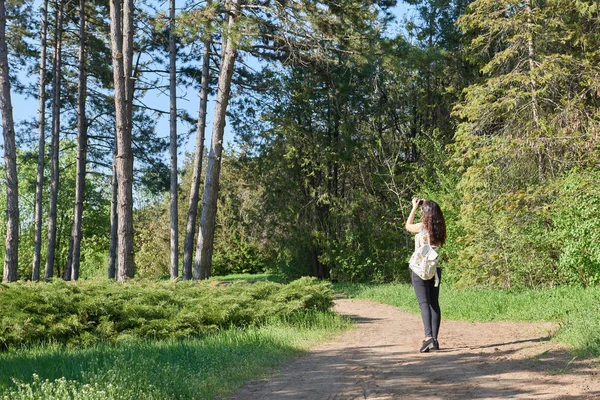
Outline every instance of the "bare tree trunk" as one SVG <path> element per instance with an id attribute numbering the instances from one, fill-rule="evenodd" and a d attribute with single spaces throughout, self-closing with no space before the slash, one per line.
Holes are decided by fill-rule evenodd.
<path id="1" fill-rule="evenodd" d="M 13 115 L 9 76 L 8 53 L 6 41 L 6 15 L 5 0 L 0 0 L 0 108 L 2 115 L 2 123 L 4 142 L 4 156 L 6 173 L 7 213 L 7 226 L 5 242 L 5 253 L 3 275 L 3 282 L 12 282 L 17 280 L 18 256 L 19 213 L 18 202 L 18 180 L 16 160 L 16 147 Z"/>
<path id="2" fill-rule="evenodd" d="M 118 280 L 123 280 L 134 277 L 133 220 L 132 216 L 133 206 L 132 185 L 133 181 L 133 159 L 131 141 L 133 83 L 131 77 L 133 49 L 133 0 L 110 0 L 111 38 L 115 95 L 116 131 L 117 138 L 116 143 L 117 150 L 116 165 L 116 173 L 118 189 L 117 194 L 117 207 L 118 233 L 117 254 Z"/>
<path id="3" fill-rule="evenodd" d="M 60 105 L 61 80 L 62 76 L 61 72 L 62 64 L 61 56 L 62 36 L 63 12 L 63 4 L 62 0 L 56 0 L 55 5 L 56 9 L 55 26 L 55 37 L 53 66 L 54 70 L 54 84 L 53 93 L 52 116 L 53 125 L 52 130 L 51 153 L 51 172 L 50 195 L 49 220 L 48 227 L 48 245 L 45 272 L 45 280 L 47 281 L 53 277 L 54 271 L 57 227 L 57 209 L 59 178 L 59 150 L 60 128 Z"/>
<path id="4" fill-rule="evenodd" d="M 47 30 L 48 0 L 44 0 L 42 12 L 41 40 L 40 59 L 39 103 L 38 122 L 39 131 L 38 138 L 38 165 L 36 183 L 35 214 L 34 219 L 35 233 L 33 263 L 32 274 L 32 281 L 39 281 L 41 258 L 42 236 L 43 198 L 43 187 L 45 156 L 45 126 L 46 92 L 46 66 Z"/>
<path id="5" fill-rule="evenodd" d="M 212 256 L 217 206 L 217 198 L 219 187 L 223 136 L 224 132 L 226 111 L 230 94 L 231 81 L 235 62 L 237 55 L 236 44 L 230 34 L 225 41 L 218 83 L 217 95 L 214 115 L 213 128 L 204 189 L 201 219 L 194 268 L 194 279 L 205 279 L 211 276 Z M 240 0 L 232 0 L 229 15 L 228 25 L 231 29 L 238 18 L 240 7 Z"/>
<path id="6" fill-rule="evenodd" d="M 540 127 L 539 116 L 539 108 L 537 98 L 537 93 L 536 82 L 533 75 L 533 72 L 535 68 L 535 55 L 534 44 L 533 21 L 531 16 L 533 11 L 532 8 L 532 4 L 531 0 L 527 0 L 525 7 L 528 15 L 527 20 L 529 32 L 528 33 L 528 55 L 530 78 L 530 85 L 533 119 L 536 131 L 539 131 Z M 538 169 L 538 177 L 541 182 L 543 180 L 544 170 L 544 159 L 540 144 L 535 145 L 536 150 Z"/>
<path id="7" fill-rule="evenodd" d="M 79 5 L 80 9 L 79 46 L 78 60 L 79 64 L 78 101 L 78 117 L 77 121 L 78 129 L 77 154 L 77 168 L 74 216 L 71 239 L 73 243 L 72 252 L 72 264 L 69 269 L 70 273 L 69 279 L 74 281 L 78 279 L 80 266 L 81 243 L 82 237 L 82 226 L 83 208 L 85 193 L 86 167 L 87 159 L 87 130 L 86 107 L 87 78 L 86 65 L 86 29 L 85 0 L 80 0 Z"/>
<path id="8" fill-rule="evenodd" d="M 71 271 L 73 256 L 73 238 L 72 236 L 69 240 L 67 259 L 63 273 L 63 279 L 67 281 L 71 280 Z"/>
<path id="9" fill-rule="evenodd" d="M 110 214 L 110 240 L 109 255 L 108 278 L 111 279 L 116 279 L 117 240 L 118 228 L 117 203 L 117 194 L 118 188 L 116 174 L 116 148 L 115 150 L 115 154 L 113 158 L 113 167 L 111 187 L 112 187 L 112 194 Z M 116 145 L 116 138 L 115 140 L 115 147 Z"/>
<path id="10" fill-rule="evenodd" d="M 193 243 L 195 234 L 199 197 L 200 181 L 202 170 L 205 137 L 208 93 L 210 76 L 210 52 L 211 40 L 204 41 L 203 58 L 200 97 L 200 103 L 197 132 L 197 138 L 195 150 L 193 172 L 187 217 L 185 240 L 184 244 L 183 267 L 183 280 L 191 280 L 192 274 Z"/>
<path id="11" fill-rule="evenodd" d="M 170 73 L 170 197 L 170 272 L 170 278 L 175 280 L 178 276 L 178 266 L 179 260 L 178 255 L 178 248 L 179 244 L 178 235 L 178 187 L 177 164 L 177 118 L 176 97 L 177 93 L 176 86 L 176 46 L 174 30 L 175 30 L 175 0 L 170 0 L 170 24 L 169 33 Z"/>

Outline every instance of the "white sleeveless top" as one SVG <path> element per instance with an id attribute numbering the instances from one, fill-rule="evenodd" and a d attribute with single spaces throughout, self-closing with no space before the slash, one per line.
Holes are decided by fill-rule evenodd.
<path id="1" fill-rule="evenodd" d="M 424 244 L 430 244 L 429 235 L 427 231 L 422 227 L 420 232 L 415 235 L 415 249 L 421 248 L 420 247 Z M 435 249 L 439 246 L 433 245 L 430 246 Z"/>

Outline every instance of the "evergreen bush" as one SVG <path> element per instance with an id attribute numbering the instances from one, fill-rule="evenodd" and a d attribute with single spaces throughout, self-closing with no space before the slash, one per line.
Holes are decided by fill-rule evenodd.
<path id="1" fill-rule="evenodd" d="M 282 318 L 309 310 L 326 311 L 332 306 L 332 292 L 328 285 L 309 278 L 303 278 L 286 285 L 270 282 L 241 282 L 224 284 L 213 280 L 196 283 L 190 282 L 136 282 L 118 283 L 106 280 L 93 280 L 73 283 L 56 280 L 49 284 L 31 283 L 18 283 L 0 286 L 0 302 L 3 306 L 3 313 L 0 317 L 0 349 L 4 350 L 24 345 L 53 342 L 73 345 L 94 343 L 103 340 L 115 341 L 133 338 L 153 338 L 157 339 L 199 337 L 224 328 L 260 325 L 273 318 Z"/>

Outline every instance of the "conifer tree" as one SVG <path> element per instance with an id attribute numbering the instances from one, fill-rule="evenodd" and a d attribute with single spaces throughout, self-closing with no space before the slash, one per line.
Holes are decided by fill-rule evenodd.
<path id="1" fill-rule="evenodd" d="M 219 187 L 219 179 L 221 164 L 221 156 L 223 148 L 223 137 L 225 126 L 225 118 L 230 95 L 231 81 L 233 74 L 235 61 L 237 57 L 237 38 L 233 35 L 236 22 L 239 16 L 241 4 L 241 0 L 230 0 L 227 4 L 229 11 L 227 26 L 228 30 L 224 43 L 217 89 L 217 95 L 214 115 L 212 137 L 208 160 L 202 206 L 202 212 L 193 273 L 194 279 L 207 279 L 211 276 L 212 254 L 214 239 L 215 222 L 217 207 L 217 198 Z"/>
<path id="2" fill-rule="evenodd" d="M 53 70 L 54 77 L 53 84 L 52 111 L 52 129 L 51 152 L 51 174 L 49 208 L 48 237 L 48 244 L 44 277 L 46 281 L 52 279 L 54 275 L 55 256 L 57 241 L 57 216 L 59 181 L 59 153 L 61 121 L 61 96 L 62 74 L 62 58 L 63 16 L 64 4 L 63 0 L 55 0 L 55 11 Z"/>
<path id="3" fill-rule="evenodd" d="M 45 157 L 45 137 L 46 117 L 45 113 L 46 107 L 46 70 L 47 54 L 46 50 L 47 44 L 48 0 L 43 1 L 41 20 L 41 32 L 40 36 L 41 42 L 40 53 L 39 76 L 39 86 L 38 139 L 38 164 L 36 182 L 35 214 L 34 218 L 35 230 L 35 236 L 32 273 L 32 281 L 38 281 L 40 273 L 42 238 L 43 192 Z"/>
<path id="4" fill-rule="evenodd" d="M 169 68 L 170 74 L 169 84 L 170 90 L 170 192 L 171 200 L 170 214 L 171 218 L 170 225 L 170 259 L 171 263 L 170 274 L 171 279 L 176 279 L 178 276 L 179 252 L 178 213 L 178 189 L 177 156 L 177 112 L 176 59 L 177 55 L 176 50 L 175 23 L 175 0 L 170 0 L 169 31 L 169 54 L 170 64 Z"/>
<path id="5" fill-rule="evenodd" d="M 83 210 L 84 205 L 88 140 L 87 135 L 86 101 L 87 95 L 87 71 L 86 67 L 87 61 L 87 29 L 86 6 L 85 0 L 80 0 L 79 5 L 79 20 L 78 87 L 77 118 L 77 128 L 78 132 L 77 141 L 77 159 L 76 170 L 77 168 L 75 194 L 74 215 L 71 240 L 72 242 L 72 251 L 71 264 L 65 269 L 71 273 L 67 275 L 67 280 L 77 280 L 79 275 L 81 252 Z"/>
<path id="6" fill-rule="evenodd" d="M 0 110 L 2 114 L 2 125 L 4 141 L 4 153 L 6 177 L 7 211 L 6 209 L 7 225 L 5 244 L 5 253 L 3 275 L 3 282 L 12 282 L 17 280 L 19 229 L 18 179 L 17 170 L 15 131 L 14 125 L 8 59 L 8 51 L 6 37 L 6 24 L 7 18 L 5 0 L 0 0 Z"/>
<path id="7" fill-rule="evenodd" d="M 132 78 L 133 58 L 133 15 L 134 11 L 133 0 L 110 0 L 111 39 L 115 95 L 116 125 L 116 179 L 118 188 L 117 195 L 117 224 L 118 228 L 117 241 L 117 280 L 123 280 L 134 277 L 133 214 L 133 170 L 132 135 L 133 82 Z"/>

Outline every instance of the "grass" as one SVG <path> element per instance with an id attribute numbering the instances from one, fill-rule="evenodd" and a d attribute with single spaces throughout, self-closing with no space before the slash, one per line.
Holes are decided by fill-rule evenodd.
<path id="1" fill-rule="evenodd" d="M 0 286 L 0 302 L 4 310 L 0 317 L 0 399 L 208 399 L 226 397 L 246 380 L 259 376 L 282 361 L 300 353 L 313 343 L 326 339 L 351 326 L 350 321 L 328 311 L 332 304 L 332 291 L 326 283 L 306 278 L 283 284 L 273 282 L 277 277 L 265 274 L 260 276 L 228 276 L 201 282 L 145 281 L 121 283 L 99 280 L 66 283 L 59 280 L 46 284 L 22 282 Z"/>
<path id="2" fill-rule="evenodd" d="M 550 289 L 509 291 L 488 289 L 456 289 L 443 285 L 440 294 L 440 302 L 444 318 L 456 320 L 477 321 L 484 321 L 558 322 L 560 326 L 553 339 L 568 345 L 577 356 L 600 356 L 600 287 L 581 288 L 573 287 L 561 287 Z M 349 297 L 369 299 L 392 305 L 413 313 L 418 313 L 419 311 L 413 288 L 410 284 L 335 284 L 334 290 L 346 293 Z"/>
<path id="3" fill-rule="evenodd" d="M 200 339 L 150 341 L 146 340 L 129 341 L 119 344 L 100 343 L 87 348 L 70 349 L 62 345 L 43 345 L 0 353 L 0 398 L 13 400 L 30 399 L 149 399 L 204 399 L 221 398 L 230 394 L 246 380 L 260 376 L 283 361 L 304 351 L 313 343 L 327 339 L 351 326 L 348 320 L 329 312 L 308 312 L 288 318 L 274 320 L 263 326 L 244 329 L 234 328 Z"/>

